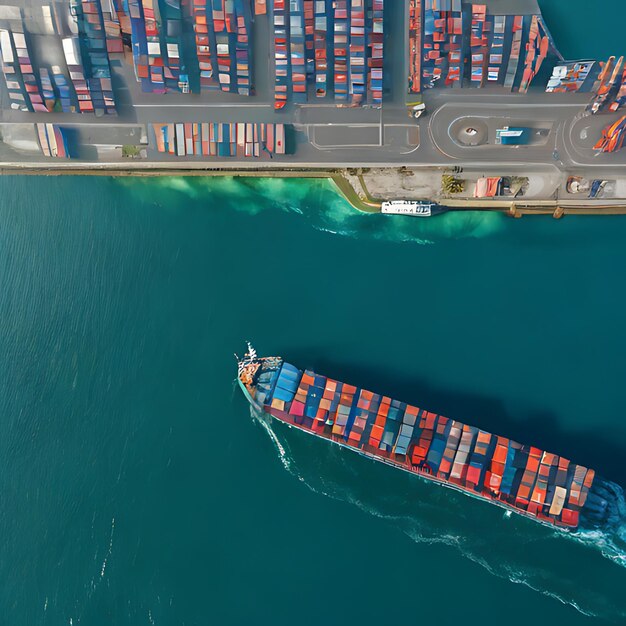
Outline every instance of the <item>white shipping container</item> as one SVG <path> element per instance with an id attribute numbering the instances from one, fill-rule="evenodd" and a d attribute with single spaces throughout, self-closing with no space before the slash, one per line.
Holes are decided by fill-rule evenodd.
<path id="1" fill-rule="evenodd" d="M 26 43 L 25 38 L 23 33 L 21 33 L 13 32 L 13 38 L 15 45 L 16 48 L 21 48 L 26 49 Z"/>
<path id="2" fill-rule="evenodd" d="M 74 38 L 69 37 L 62 40 L 64 53 L 68 66 L 79 66 L 81 65 L 79 52 Z"/>
<path id="3" fill-rule="evenodd" d="M 2 58 L 5 63 L 13 63 L 15 59 L 11 42 L 11 36 L 8 30 L 0 30 L 0 47 L 2 54 Z"/>
<path id="4" fill-rule="evenodd" d="M 151 56 L 160 56 L 161 52 L 160 46 L 159 42 L 148 42 L 147 45 L 148 55 Z"/>
<path id="5" fill-rule="evenodd" d="M 48 4 L 41 7 L 43 16 L 43 22 L 45 34 L 53 35 L 57 33 L 56 32 L 52 15 L 51 8 Z"/>
<path id="6" fill-rule="evenodd" d="M 176 124 L 176 134 L 177 156 L 185 156 L 185 145 L 184 128 L 183 124 Z"/>

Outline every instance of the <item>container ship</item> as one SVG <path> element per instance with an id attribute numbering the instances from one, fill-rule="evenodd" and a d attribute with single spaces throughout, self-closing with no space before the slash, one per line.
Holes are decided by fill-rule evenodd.
<path id="1" fill-rule="evenodd" d="M 238 360 L 238 383 L 255 411 L 269 415 L 286 424 L 375 460 L 412 473 L 558 529 L 573 532 L 580 530 L 618 531 L 626 520 L 626 507 L 621 486 L 600 477 L 592 470 L 534 446 L 523 445 L 503 437 L 394 399 L 319 375 L 309 370 L 301 370 L 278 357 L 260 357 L 249 344 L 248 352 Z"/>

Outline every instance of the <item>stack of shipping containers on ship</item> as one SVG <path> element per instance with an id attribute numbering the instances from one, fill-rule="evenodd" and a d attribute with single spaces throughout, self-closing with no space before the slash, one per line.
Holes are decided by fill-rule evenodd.
<path id="1" fill-rule="evenodd" d="M 84 67 L 85 75 L 93 109 L 96 115 L 112 114 L 116 113 L 107 48 L 106 33 L 100 4 L 99 0 L 78 0 L 73 3 L 72 10 L 77 20 L 81 46 L 84 53 L 81 58 L 85 59 Z"/>
<path id="2" fill-rule="evenodd" d="M 239 381 L 253 405 L 284 422 L 379 460 L 508 508 L 542 522 L 570 530 L 576 530 L 582 521 L 594 527 L 616 523 L 624 516 L 617 500 L 623 500 L 621 488 L 595 476 L 594 471 L 532 446 L 527 446 L 436 414 L 308 371 L 302 371 L 278 358 L 261 359 L 248 355 L 239 364 Z M 593 501 L 585 508 L 588 497 Z"/>
<path id="3" fill-rule="evenodd" d="M 265 156 L 272 158 L 274 154 L 281 155 L 285 154 L 285 124 L 247 123 L 157 123 L 152 125 L 156 149 L 160 153 L 182 156 L 202 156 L 228 158 L 233 157 L 253 157 L 257 158 Z"/>

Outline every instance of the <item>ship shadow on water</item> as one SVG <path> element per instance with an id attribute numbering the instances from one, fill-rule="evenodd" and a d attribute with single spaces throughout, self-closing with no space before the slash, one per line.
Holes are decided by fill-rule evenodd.
<path id="1" fill-rule="evenodd" d="M 360 456 L 348 450 L 327 443 L 266 417 L 260 418 L 273 439 L 284 466 L 315 493 L 349 503 L 399 529 L 417 544 L 443 544 L 458 551 L 496 576 L 524 585 L 573 607 L 584 614 L 620 620 L 626 618 L 626 603 L 623 598 L 626 569 L 616 566 L 624 557 L 610 540 L 598 535 L 575 537 L 514 514 L 508 516 L 503 509 Z M 511 418 L 500 401 L 466 393 L 453 393 L 416 380 L 408 380 L 399 373 L 377 371 L 357 363 L 351 364 L 329 361 L 314 350 L 289 351 L 287 360 L 304 364 L 319 372 L 407 402 L 435 409 L 474 426 L 559 453 L 596 469 L 608 478 L 619 480 L 625 476 L 618 460 L 624 451 L 618 444 L 590 435 L 564 433 L 558 426 L 556 418 L 548 414 L 533 414 L 523 424 Z M 614 459 L 601 459 L 597 452 L 589 454 L 592 445 Z M 587 574 L 590 570 L 597 573 L 592 582 Z"/>

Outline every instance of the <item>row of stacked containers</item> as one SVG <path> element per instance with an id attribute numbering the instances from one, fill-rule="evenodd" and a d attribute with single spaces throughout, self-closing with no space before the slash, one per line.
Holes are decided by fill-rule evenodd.
<path id="1" fill-rule="evenodd" d="M 274 0 L 272 14 L 275 79 L 275 109 L 282 109 L 289 100 L 298 103 L 307 103 L 311 91 L 316 98 L 324 98 L 331 92 L 337 102 L 349 102 L 353 105 L 368 104 L 378 105 L 382 102 L 383 74 L 384 0 Z"/>
<path id="2" fill-rule="evenodd" d="M 2 69 L 6 84 L 11 108 L 15 110 L 43 112 L 48 111 L 44 102 L 44 95 L 35 75 L 24 33 L 1 29 L 0 34 L 0 57 L 2 61 Z"/>
<path id="3" fill-rule="evenodd" d="M 44 7 L 47 11 L 47 26 L 59 36 L 65 67 L 49 64 L 45 58 L 37 59 L 37 70 L 32 59 L 32 43 L 24 28 L 13 25 L 12 30 L 0 29 L 0 57 L 12 109 L 24 111 L 46 112 L 55 110 L 63 112 L 93 112 L 97 115 L 116 114 L 107 46 L 106 34 L 100 2 L 93 0 L 76 0 L 70 4 L 70 11 L 76 23 L 78 36 L 64 32 L 63 19 L 54 20 L 50 7 Z"/>
<path id="4" fill-rule="evenodd" d="M 577 528 L 580 514 L 595 476 L 594 471 L 532 446 L 527 446 L 445 417 L 308 371 L 304 372 L 285 362 L 270 376 L 261 376 L 255 400 L 263 405 L 266 411 L 280 419 L 331 440 L 354 448 L 366 454 L 455 487 L 476 496 L 507 505 L 543 521 L 562 527 Z"/>
<path id="5" fill-rule="evenodd" d="M 156 123 L 152 125 L 157 152 L 180 156 L 245 157 L 259 157 L 285 154 L 285 125 L 269 123 Z"/>
<path id="6" fill-rule="evenodd" d="M 493 15 L 488 12 L 486 5 L 465 3 L 460 0 L 409 0 L 408 19 L 408 94 L 419 94 L 424 88 L 439 87 L 470 87 L 501 86 L 510 91 L 527 93 L 549 58 L 552 77 L 543 74 L 545 92 L 595 92 L 596 96 L 589 106 L 590 112 L 595 113 L 605 108 L 613 112 L 626 105 L 626 65 L 623 58 L 610 57 L 606 62 L 591 60 L 565 62 L 557 50 L 541 17 L 537 15 Z"/>
<path id="7" fill-rule="evenodd" d="M 470 87 L 500 86 L 525 94 L 548 56 L 555 60 L 562 60 L 541 17 L 537 15 L 494 15 L 487 11 L 486 5 L 465 3 L 460 0 L 409 0 L 409 40 L 408 61 L 409 65 L 408 86 L 409 93 L 420 93 L 424 88 L 439 87 Z"/>
<path id="8" fill-rule="evenodd" d="M 143 91 L 151 93 L 184 92 L 217 89 L 245 96 L 252 95 L 252 23 L 255 15 L 270 14 L 274 51 L 275 90 L 274 105 L 279 110 L 289 101 L 302 104 L 319 98 L 352 105 L 382 103 L 383 83 L 384 0 L 203 0 L 72 0 L 68 3 L 76 26 L 72 30 L 56 4 L 42 7 L 52 30 L 60 38 L 64 61 L 53 66 L 42 59 L 32 60 L 30 37 L 24 26 L 0 30 L 0 55 L 11 107 L 23 111 L 91 112 L 100 115 L 116 113 L 109 55 L 124 53 L 124 42 L 132 48 L 135 73 Z M 459 0 L 408 0 L 408 92 L 414 95 L 429 87 L 499 86 L 524 94 L 539 74 L 554 67 L 552 78 L 546 76 L 547 92 L 602 91 L 596 109 L 607 103 L 612 111 L 626 104 L 626 68 L 621 63 L 588 61 L 564 62 L 556 50 L 545 24 L 539 15 L 492 15 L 483 4 L 466 3 Z M 192 40 L 184 35 L 193 28 Z"/>
<path id="9" fill-rule="evenodd" d="M 64 129 L 56 124 L 44 123 L 39 123 L 35 125 L 36 127 L 37 135 L 41 150 L 45 157 L 65 158 L 69 158 L 70 156 L 66 134 Z"/>
<path id="10" fill-rule="evenodd" d="M 169 0 L 165 4 L 164 16 L 160 13 L 158 0 L 124 0 L 125 4 L 124 8 L 130 19 L 133 57 L 136 77 L 140 84 L 143 92 L 164 94 L 170 91 L 186 91 L 188 85 L 187 74 L 181 74 L 181 54 L 183 27 L 180 0 Z"/>
<path id="11" fill-rule="evenodd" d="M 151 93 L 186 92 L 190 90 L 189 76 L 185 69 L 184 24 L 185 17 L 180 0 L 111 0 L 103 4 L 100 0 L 72 0 L 69 6 L 76 30 L 68 29 L 65 16 L 57 13 L 59 4 L 48 7 L 50 28 L 59 38 L 64 65 L 49 65 L 41 58 L 38 72 L 34 71 L 30 56 L 28 36 L 16 28 L 0 30 L 0 58 L 12 108 L 17 110 L 42 112 L 55 108 L 64 112 L 93 112 L 97 115 L 116 113 L 110 66 L 110 54 L 124 54 L 124 37 L 132 49 L 135 73 L 143 91 Z M 212 87 L 244 95 L 252 94 L 251 62 L 250 58 L 252 7 L 250 0 L 195 0 L 189 18 L 195 31 L 199 70 L 199 87 Z M 254 6 L 261 12 L 265 9 L 264 3 L 256 2 Z M 46 99 L 53 104 L 47 106 Z"/>
<path id="12" fill-rule="evenodd" d="M 84 72 L 87 83 L 88 97 L 83 100 L 79 97 L 79 107 L 84 102 L 91 103 L 86 108 L 81 110 L 92 111 L 99 115 L 116 113 L 106 39 L 106 33 L 103 16 L 99 0 L 75 0 L 72 5 L 72 12 L 77 20 L 81 53 L 80 57 L 84 60 Z"/>
<path id="13" fill-rule="evenodd" d="M 187 55 L 187 65 L 198 69 L 198 85 L 196 89 L 211 88 L 247 96 L 253 93 L 250 55 L 252 10 L 250 0 L 193 0 L 189 5 L 194 33 L 195 55 Z M 182 38 L 184 17 L 180 0 L 166 0 L 160 4 L 155 0 L 126 0 L 132 28 L 132 42 L 136 74 L 144 92 L 163 93 L 170 91 L 179 91 L 186 93 L 190 91 L 190 74 L 183 60 L 186 56 Z"/>

